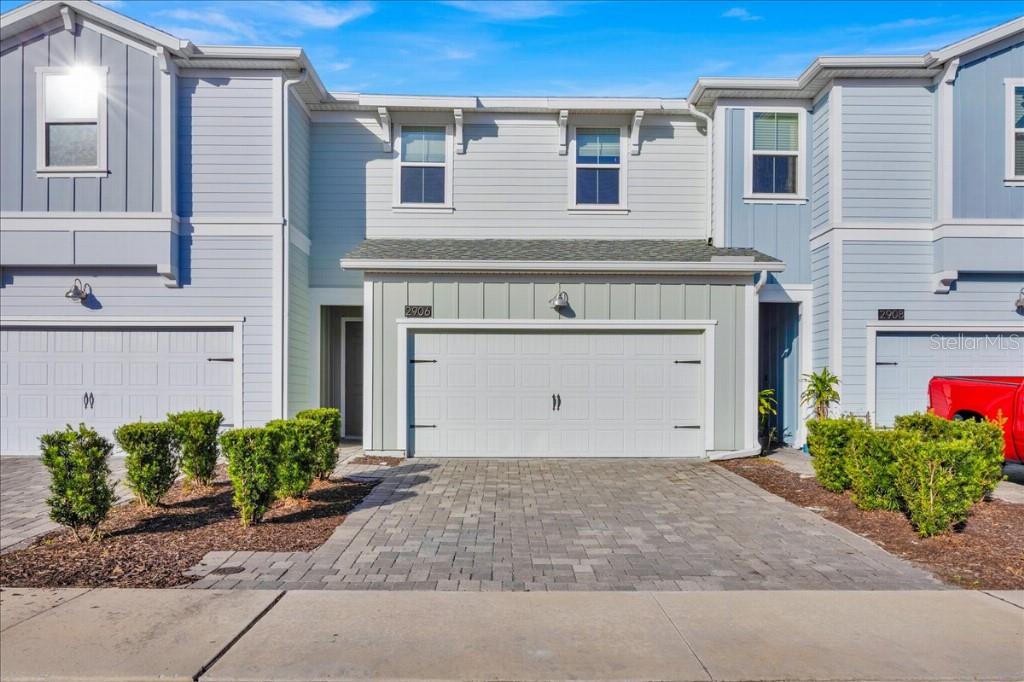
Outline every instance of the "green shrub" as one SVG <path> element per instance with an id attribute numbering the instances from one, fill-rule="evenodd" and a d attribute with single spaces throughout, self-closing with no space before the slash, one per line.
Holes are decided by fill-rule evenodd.
<path id="1" fill-rule="evenodd" d="M 809 448 L 817 480 L 825 488 L 840 493 L 851 485 L 844 464 L 846 445 L 854 434 L 869 429 L 865 423 L 850 416 L 837 419 L 814 419 L 807 422 Z"/>
<path id="2" fill-rule="evenodd" d="M 897 442 L 910 436 L 906 431 L 861 429 L 854 431 L 846 446 L 844 466 L 846 474 L 850 482 L 853 500 L 861 509 L 878 509 L 897 510 L 901 508 L 901 499 L 895 483 L 897 464 L 894 449 Z"/>
<path id="3" fill-rule="evenodd" d="M 108 462 L 112 449 L 111 443 L 83 424 L 76 431 L 71 427 L 41 436 L 42 461 L 51 475 L 50 496 L 47 501 L 50 511 L 50 518 L 56 523 L 70 527 L 80 541 L 82 528 L 89 529 L 89 539 L 98 539 L 98 526 L 106 517 L 115 499 L 114 487 L 108 480 L 110 473 Z"/>
<path id="4" fill-rule="evenodd" d="M 315 421 L 320 425 L 315 441 L 315 474 L 318 479 L 325 480 L 331 475 L 338 461 L 338 454 L 337 449 L 340 444 L 341 426 L 341 420 L 340 411 L 335 408 L 317 408 L 299 412 L 295 417 L 299 419 L 309 419 Z"/>
<path id="5" fill-rule="evenodd" d="M 277 482 L 276 495 L 280 498 L 294 498 L 302 496 L 312 483 L 315 473 L 316 456 L 315 447 L 318 436 L 319 423 L 308 419 L 270 421 L 265 428 L 275 431 L 277 454 Z"/>
<path id="6" fill-rule="evenodd" d="M 277 487 L 277 433 L 274 429 L 260 428 L 240 428 L 226 432 L 220 436 L 220 444 L 228 463 L 227 471 L 234 487 L 233 504 L 240 513 L 242 526 L 247 526 L 260 521 L 273 501 Z"/>
<path id="7" fill-rule="evenodd" d="M 214 479 L 218 453 L 217 442 L 218 431 L 223 421 L 223 414 L 218 411 L 190 411 L 168 415 L 168 421 L 174 428 L 180 454 L 180 464 L 182 472 L 189 484 L 209 485 Z"/>
<path id="8" fill-rule="evenodd" d="M 143 506 L 152 506 L 158 504 L 160 499 L 172 486 L 177 475 L 177 456 L 175 432 L 172 426 L 166 422 L 137 422 L 123 425 L 114 430 L 115 441 L 126 454 L 125 464 L 127 485 Z"/>
<path id="9" fill-rule="evenodd" d="M 894 421 L 894 428 L 902 430 L 909 430 L 917 432 L 927 439 L 945 440 L 953 437 L 954 429 L 959 422 L 955 422 L 941 418 L 930 412 L 926 413 L 916 413 L 897 416 Z"/>

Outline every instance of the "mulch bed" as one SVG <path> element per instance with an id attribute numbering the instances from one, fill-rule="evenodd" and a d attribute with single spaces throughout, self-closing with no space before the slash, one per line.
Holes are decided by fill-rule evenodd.
<path id="1" fill-rule="evenodd" d="M 825 518 L 869 539 L 891 553 L 906 559 L 933 573 L 948 584 L 971 589 L 1024 589 L 1024 506 L 997 500 L 982 502 L 975 506 L 965 524 L 950 533 L 922 539 L 913 529 L 908 519 L 901 513 L 881 510 L 867 511 L 857 508 L 847 493 L 839 494 L 826 490 L 813 478 L 803 478 L 768 459 L 754 458 L 719 462 L 721 466 L 753 482 L 766 490 L 802 507 L 810 508 Z"/>
<path id="2" fill-rule="evenodd" d="M 16 587 L 94 587 L 161 588 L 182 586 L 197 579 L 182 575 L 211 551 L 311 551 L 324 543 L 353 507 L 371 490 L 374 485 L 346 480 L 316 481 L 302 501 L 278 501 L 260 524 L 243 528 L 231 504 L 232 488 L 221 465 L 216 481 L 208 488 L 185 491 L 180 481 L 170 490 L 159 507 L 145 509 L 132 502 L 115 507 L 101 527 L 104 536 L 101 542 L 78 542 L 70 531 L 56 531 L 43 537 L 27 548 L 0 555 L 0 585 Z"/>
<path id="3" fill-rule="evenodd" d="M 378 456 L 366 455 L 362 455 L 352 459 L 347 463 L 366 465 L 375 465 L 389 467 L 395 467 L 401 465 L 405 460 L 399 457 Z"/>

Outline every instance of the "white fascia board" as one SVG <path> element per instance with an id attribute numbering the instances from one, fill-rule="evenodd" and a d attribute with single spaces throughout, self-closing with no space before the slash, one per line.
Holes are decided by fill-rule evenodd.
<path id="1" fill-rule="evenodd" d="M 929 63 L 943 63 L 955 57 L 963 55 L 1014 35 L 1019 32 L 1024 32 L 1024 16 L 1021 16 L 958 42 L 937 50 L 927 53 L 926 57 Z"/>
<path id="2" fill-rule="evenodd" d="M 686 99 L 593 97 L 506 97 L 472 96 L 438 97 L 426 96 L 344 93 L 329 94 L 335 102 L 363 107 L 385 107 L 395 110 L 431 110 L 462 109 L 466 111 L 551 112 L 566 110 L 577 112 L 634 112 L 640 110 L 653 113 L 689 113 Z"/>
<path id="3" fill-rule="evenodd" d="M 781 272 L 786 268 L 783 262 L 732 261 L 716 262 L 570 261 L 455 261 L 340 259 L 341 269 L 352 270 L 381 271 L 506 272 L 512 271 L 525 272 L 590 272 L 671 273 L 745 274 L 764 271 Z"/>

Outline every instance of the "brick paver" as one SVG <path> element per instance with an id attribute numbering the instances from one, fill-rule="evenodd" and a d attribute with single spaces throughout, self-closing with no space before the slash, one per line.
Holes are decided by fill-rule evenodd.
<path id="1" fill-rule="evenodd" d="M 943 587 L 934 577 L 808 510 L 802 509 L 711 463 L 673 460 L 437 460 L 417 460 L 372 474 L 382 481 L 315 552 L 278 553 L 264 552 L 212 552 L 193 570 L 198 588 L 492 590 L 913 589 Z"/>
<path id="2" fill-rule="evenodd" d="M 49 518 L 45 501 L 49 494 L 49 475 L 38 457 L 0 457 L 0 553 L 28 545 L 37 537 L 58 528 Z M 118 481 L 124 477 L 124 458 L 116 457 L 110 459 L 112 478 Z M 127 499 L 127 493 L 123 486 L 118 486 L 119 499 Z"/>

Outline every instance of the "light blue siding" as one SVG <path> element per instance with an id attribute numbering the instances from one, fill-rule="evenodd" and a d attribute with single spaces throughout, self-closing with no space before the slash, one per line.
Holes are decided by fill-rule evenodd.
<path id="1" fill-rule="evenodd" d="M 725 246 L 753 248 L 786 262 L 786 270 L 774 276 L 782 283 L 807 283 L 810 278 L 808 243 L 810 231 L 810 207 L 808 203 L 796 205 L 784 204 L 750 204 L 743 201 L 745 152 L 744 131 L 744 109 L 729 109 L 726 116 L 725 239 Z M 803 140 L 805 150 L 810 140 Z"/>
<path id="2" fill-rule="evenodd" d="M 296 100 L 294 94 L 289 96 L 289 157 L 288 162 L 289 182 L 289 225 L 298 230 L 304 235 L 309 236 L 310 232 L 309 198 L 310 192 L 310 145 L 311 123 L 301 104 Z"/>
<path id="3" fill-rule="evenodd" d="M 157 212 L 161 210 L 161 133 L 159 72 L 154 57 L 111 37 L 80 26 L 75 34 L 61 29 L 46 34 L 29 33 L 24 40 L 0 54 L 0 146 L 0 211 Z M 75 63 L 107 66 L 107 148 L 109 173 L 103 178 L 39 178 L 36 171 L 37 104 L 37 67 L 74 65 Z"/>
<path id="4" fill-rule="evenodd" d="M 1004 187 L 1007 125 L 1005 104 L 1006 90 L 1004 78 L 1024 78 L 1024 41 L 977 60 L 962 63 L 954 84 L 953 212 L 956 218 L 1024 218 L 1024 187 Z"/>
<path id="5" fill-rule="evenodd" d="M 842 407 L 845 411 L 862 412 L 866 410 L 866 372 L 875 370 L 865 367 L 866 343 L 866 322 L 877 320 L 877 308 L 905 308 L 907 322 L 984 322 L 1019 325 L 1024 334 L 1024 320 L 1013 305 L 1019 290 L 1024 284 L 1024 273 L 988 274 L 963 274 L 948 294 L 934 294 L 932 242 L 848 242 L 843 243 L 843 343 Z"/>
<path id="6" fill-rule="evenodd" d="M 180 240 L 182 288 L 167 288 L 164 279 L 150 269 L 77 266 L 64 268 L 36 267 L 5 267 L 3 271 L 3 314 L 10 317 L 49 316 L 72 317 L 86 323 L 108 317 L 122 317 L 141 321 L 162 317 L 243 317 L 243 371 L 244 419 L 246 424 L 261 424 L 271 417 L 271 240 L 264 237 L 204 237 L 182 236 Z M 76 276 L 92 286 L 95 299 L 90 306 L 70 304 L 62 295 Z"/>
<path id="7" fill-rule="evenodd" d="M 1020 238 L 974 237 L 948 237 L 936 240 L 934 244 L 935 272 L 950 270 L 982 272 L 1024 272 L 1024 228 Z"/>
<path id="8" fill-rule="evenodd" d="M 935 99 L 931 88 L 923 86 L 871 84 L 844 86 L 842 96 L 842 149 L 843 222 L 928 222 L 934 217 L 934 117 Z"/>
<path id="9" fill-rule="evenodd" d="M 829 244 L 817 248 L 811 253 L 812 291 L 812 360 L 814 371 L 819 371 L 824 367 L 829 366 L 830 342 L 830 256 Z"/>
<path id="10" fill-rule="evenodd" d="M 310 360 L 310 334 L 311 308 L 308 279 L 309 256 L 292 243 L 289 250 L 288 342 L 287 347 L 288 376 L 287 380 L 288 412 L 290 417 L 300 410 L 312 407 L 310 387 L 311 382 L 318 381 L 313 375 Z"/>
<path id="11" fill-rule="evenodd" d="M 816 230 L 825 226 L 830 220 L 830 150 L 829 145 L 830 119 L 830 93 L 826 93 L 819 101 L 810 117 L 811 154 L 810 159 L 810 183 L 811 229 Z"/>
<path id="12" fill-rule="evenodd" d="M 178 209 L 181 216 L 224 215 L 270 215 L 273 208 L 273 118 L 272 103 L 274 80 L 266 78 L 211 77 L 184 77 L 179 80 L 178 109 Z"/>

